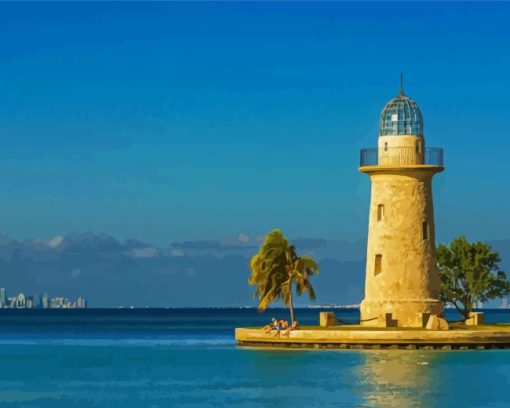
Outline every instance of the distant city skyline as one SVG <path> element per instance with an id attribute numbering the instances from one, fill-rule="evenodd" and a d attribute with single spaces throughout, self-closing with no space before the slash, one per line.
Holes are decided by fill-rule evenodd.
<path id="1" fill-rule="evenodd" d="M 2 287 L 0 290 L 0 309 L 84 309 L 88 307 L 87 299 L 81 296 L 80 296 L 74 301 L 66 297 L 59 296 L 53 297 L 49 297 L 47 292 L 40 294 L 38 293 L 27 295 L 21 292 L 9 297 L 6 288 Z"/>
<path id="2" fill-rule="evenodd" d="M 0 186 L 3 198 L 2 230 L 17 238 L 52 238 L 73 231 L 106 232 L 122 239 L 134 238 L 165 245 L 170 242 L 246 234 L 261 235 L 278 226 L 288 235 L 347 240 L 361 239 L 366 235 L 369 183 L 357 170 L 359 149 L 376 143 L 379 115 L 385 102 L 398 92 L 400 72 L 404 73 L 406 91 L 423 109 L 426 144 L 445 148 L 446 171 L 438 177 L 434 186 L 437 238 L 441 243 L 464 233 L 471 239 L 510 239 L 510 190 L 506 188 L 510 142 L 507 102 L 510 86 L 509 4 L 399 3 L 282 3 L 222 3 L 61 3 L 52 7 L 44 4 L 2 3 L 0 7 L 1 62 L 0 67 Z"/>

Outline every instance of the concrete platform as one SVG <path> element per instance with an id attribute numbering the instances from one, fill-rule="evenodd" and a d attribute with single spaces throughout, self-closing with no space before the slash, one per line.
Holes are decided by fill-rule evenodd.
<path id="1" fill-rule="evenodd" d="M 404 328 L 370 328 L 358 326 L 341 326 L 331 327 L 307 326 L 290 332 L 288 337 L 281 333 L 280 337 L 275 337 L 275 332 L 267 334 L 260 328 L 236 328 L 235 333 L 235 338 L 239 346 L 251 347 L 278 348 L 342 349 L 447 349 L 493 349 L 510 348 L 510 325 L 503 324 L 476 326 L 469 326 L 454 324 L 450 330 L 432 330 Z"/>

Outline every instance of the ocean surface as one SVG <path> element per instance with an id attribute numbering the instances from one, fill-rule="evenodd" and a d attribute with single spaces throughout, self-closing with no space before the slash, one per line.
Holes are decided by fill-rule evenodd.
<path id="1" fill-rule="evenodd" d="M 27 310 L 0 310 L 0 407 L 226 407 L 230 406 L 249 407 L 510 407 L 510 350 L 464 351 L 364 351 L 360 350 L 314 351 L 299 350 L 279 351 L 236 348 L 233 327 L 267 324 L 271 317 L 288 318 L 288 311 L 274 308 L 262 314 L 253 309 L 91 309 L 33 311 Z M 317 324 L 319 309 L 299 309 L 296 318 L 303 324 Z M 510 310 L 486 311 L 488 321 L 510 322 Z M 360 318 L 357 310 L 336 309 L 337 316 L 354 322 Z"/>

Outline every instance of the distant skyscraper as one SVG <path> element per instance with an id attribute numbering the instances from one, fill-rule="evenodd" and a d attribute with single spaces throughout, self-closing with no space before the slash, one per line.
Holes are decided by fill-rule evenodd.
<path id="1" fill-rule="evenodd" d="M 14 298 L 13 303 L 13 307 L 18 309 L 25 308 L 26 306 L 26 299 L 23 293 L 20 293 Z"/>
<path id="2" fill-rule="evenodd" d="M 79 297 L 76 302 L 76 307 L 78 308 L 85 309 L 87 306 L 87 302 L 85 298 L 81 297 Z"/>
<path id="3" fill-rule="evenodd" d="M 50 307 L 49 298 L 47 292 L 44 292 L 42 299 L 42 305 L 43 309 L 48 309 Z"/>
<path id="4" fill-rule="evenodd" d="M 5 288 L 0 288 L 0 308 L 1 308 L 6 306 L 6 292 Z"/>
<path id="5" fill-rule="evenodd" d="M 41 308 L 42 306 L 42 299 L 40 294 L 34 294 L 32 298 L 33 298 L 33 306 L 31 306 L 35 309 Z"/>

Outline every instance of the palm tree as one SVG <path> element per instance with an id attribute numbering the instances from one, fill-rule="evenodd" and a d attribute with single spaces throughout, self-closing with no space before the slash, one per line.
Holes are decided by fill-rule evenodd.
<path id="1" fill-rule="evenodd" d="M 315 300 L 315 292 L 309 280 L 310 276 L 319 273 L 318 264 L 310 257 L 306 256 L 299 257 L 296 253 L 295 247 L 291 245 L 280 230 L 274 230 L 267 235 L 258 253 L 253 256 L 250 263 L 251 275 L 248 283 L 256 287 L 254 297 L 259 299 L 258 311 L 263 311 L 273 302 L 277 300 L 283 300 L 284 305 L 290 308 L 291 323 L 294 322 L 293 288 L 294 284 L 297 296 L 307 292 L 310 299 Z"/>

